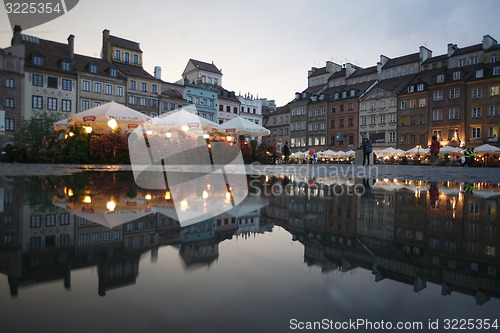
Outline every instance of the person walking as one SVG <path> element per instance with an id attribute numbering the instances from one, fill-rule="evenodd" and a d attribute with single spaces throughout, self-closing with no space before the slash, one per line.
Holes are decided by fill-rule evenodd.
<path id="1" fill-rule="evenodd" d="M 437 139 L 437 135 L 433 135 L 432 138 L 431 146 L 430 147 L 431 159 L 432 165 L 436 165 L 437 160 L 440 149 L 441 148 L 440 143 Z"/>
<path id="2" fill-rule="evenodd" d="M 370 156 L 373 150 L 370 140 L 365 136 L 363 139 L 362 143 L 363 155 L 363 167 L 365 164 L 365 162 L 367 162 L 367 166 L 369 166 L 370 158 Z"/>
<path id="3" fill-rule="evenodd" d="M 284 147 L 283 146 L 284 159 L 284 163 L 287 164 L 288 164 L 290 155 L 290 150 L 288 146 L 288 141 L 286 141 Z"/>
<path id="4" fill-rule="evenodd" d="M 282 162 L 282 143 L 281 139 L 277 142 L 276 146 L 276 150 L 275 154 L 276 158 L 276 163 L 274 164 L 278 164 Z"/>

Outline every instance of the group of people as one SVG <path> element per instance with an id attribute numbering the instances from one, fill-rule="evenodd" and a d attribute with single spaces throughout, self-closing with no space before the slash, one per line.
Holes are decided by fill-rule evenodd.
<path id="1" fill-rule="evenodd" d="M 280 140 L 275 144 L 276 148 L 273 161 L 274 164 L 284 163 L 288 163 L 290 155 L 290 150 L 288 145 L 288 141 L 286 141 L 284 146 L 282 146 L 282 141 Z"/>

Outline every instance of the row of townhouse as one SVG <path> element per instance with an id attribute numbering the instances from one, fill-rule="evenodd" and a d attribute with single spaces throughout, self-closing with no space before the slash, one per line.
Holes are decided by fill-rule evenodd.
<path id="1" fill-rule="evenodd" d="M 419 52 L 391 59 L 382 54 L 376 66 L 363 68 L 350 64 L 339 65 L 329 61 L 321 68 L 311 68 L 308 73 L 308 86 L 303 92 L 297 92 L 294 99 L 283 108 L 288 110 L 278 116 L 287 121 L 277 125 L 272 114 L 266 124 L 271 131 L 268 141 L 288 140 L 293 151 L 314 149 L 350 150 L 360 147 L 361 134 L 366 133 L 376 148 L 395 147 L 407 150 L 418 145 L 425 147 L 430 145 L 432 135 L 437 135 L 442 145 L 475 147 L 485 143 L 497 144 L 500 124 L 500 44 L 487 34 L 479 44 L 461 48 L 454 44 L 449 44 L 447 54 L 432 57 L 432 51 L 422 46 Z M 279 131 L 272 128 L 288 126 L 288 131 Z"/>
<path id="2" fill-rule="evenodd" d="M 182 79 L 174 83 L 166 82 L 161 79 L 161 68 L 156 65 L 153 76 L 143 68 L 143 53 L 139 43 L 111 35 L 109 30 L 105 29 L 102 35 L 101 58 L 75 54 L 75 37 L 71 34 L 65 44 L 22 34 L 22 28 L 16 25 L 10 47 L 0 50 L 0 144 L 4 144 L 12 139 L 24 119 L 30 119 L 36 112 L 62 112 L 68 116 L 113 101 L 126 105 L 131 108 L 154 117 L 190 104 L 195 104 L 199 116 L 221 123 L 240 115 L 262 126 L 262 108 L 268 106 L 273 107 L 274 101 L 263 98 L 259 99 L 249 95 L 238 96 L 222 87 L 222 71 L 212 64 L 190 58 L 182 74 Z"/>

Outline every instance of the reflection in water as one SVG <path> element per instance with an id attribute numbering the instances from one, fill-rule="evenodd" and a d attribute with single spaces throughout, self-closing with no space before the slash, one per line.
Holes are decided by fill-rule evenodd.
<path id="1" fill-rule="evenodd" d="M 250 195 L 244 203 L 216 217 L 184 227 L 179 226 L 169 191 L 146 191 L 135 186 L 131 174 L 126 172 L 97 172 L 68 177 L 16 178 L 1 180 L 0 233 L 0 270 L 7 276 L 11 295 L 16 296 L 22 287 L 48 281 L 63 281 L 64 288 L 71 289 L 71 270 L 97 266 L 98 294 L 102 296 L 109 290 L 135 284 L 138 276 L 141 256 L 149 251 L 152 261 L 157 260 L 158 249 L 168 245 L 177 247 L 185 269 L 190 270 L 197 267 L 210 267 L 219 257 L 219 243 L 237 236 L 246 237 L 256 233 L 271 232 L 274 226 L 282 227 L 304 246 L 304 260 L 307 265 L 320 267 L 323 272 L 349 272 L 358 267 L 371 271 L 375 281 L 389 279 L 412 285 L 415 292 L 425 289 L 428 282 L 441 286 L 442 296 L 457 292 L 473 296 L 479 305 L 500 296 L 499 227 L 500 190 L 498 185 L 484 184 L 464 184 L 448 182 L 399 181 L 366 179 L 306 179 L 302 181 L 285 177 L 266 177 L 249 180 Z M 206 184 L 196 189 L 198 197 L 205 198 L 212 190 Z"/>

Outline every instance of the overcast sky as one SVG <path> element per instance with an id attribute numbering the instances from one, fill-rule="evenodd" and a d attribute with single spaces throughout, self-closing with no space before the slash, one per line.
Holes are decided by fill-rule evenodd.
<path id="1" fill-rule="evenodd" d="M 102 43 L 102 30 L 109 29 L 112 35 L 139 42 L 143 53 L 144 68 L 153 75 L 154 66 L 162 66 L 163 81 L 175 82 L 180 78 L 189 58 L 214 63 L 224 74 L 222 82 L 226 89 L 276 100 L 278 107 L 294 99 L 294 93 L 307 88 L 307 71 L 312 67 L 322 67 L 328 59 L 340 64 L 349 62 L 365 67 L 375 66 L 382 53 L 391 58 L 414 53 L 423 45 L 432 50 L 434 56 L 446 53 L 448 42 L 463 47 L 480 43 L 486 33 L 500 42 L 500 0 L 413 0 L 364 0 L 348 1 L 326 0 L 255 0 L 249 1 L 227 0 L 187 0 L 183 1 L 157 0 L 130 1 L 126 0 L 80 0 L 77 6 L 66 14 L 52 21 L 22 32 L 39 37 L 65 43 L 70 34 L 75 35 L 75 53 L 99 57 Z M 0 10 L 0 48 L 9 47 L 12 34 L 5 9 Z"/>

